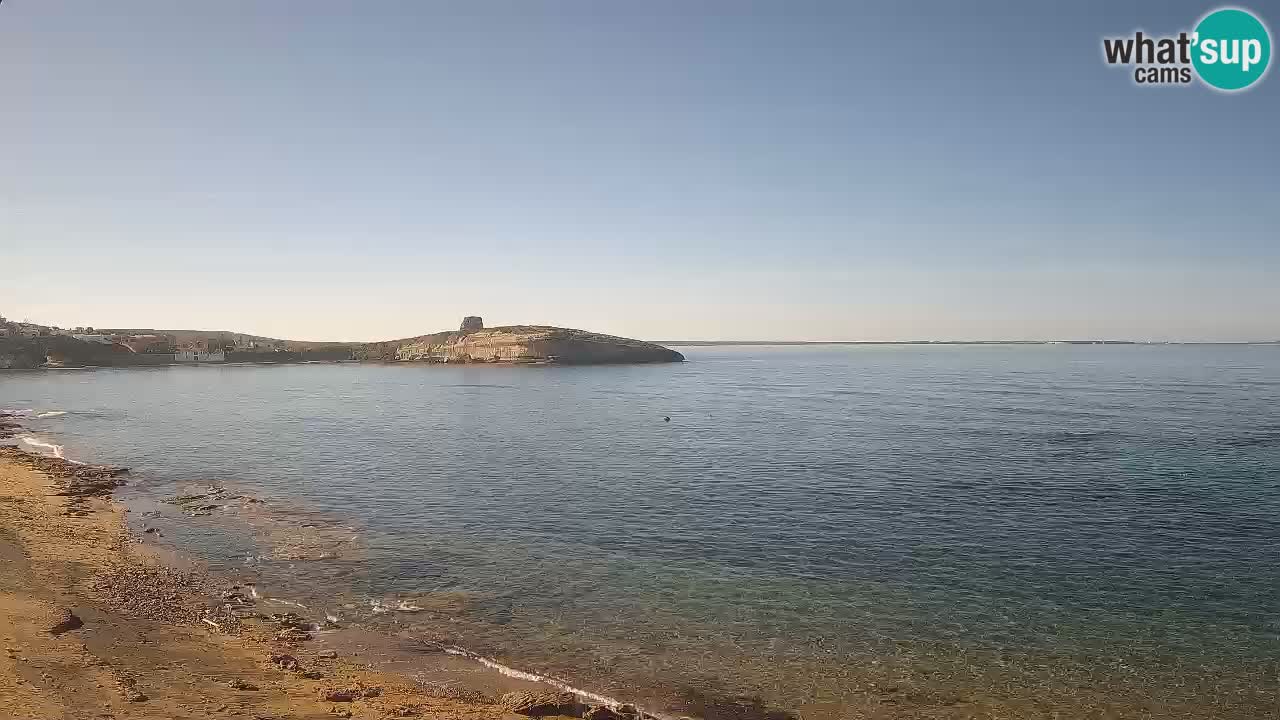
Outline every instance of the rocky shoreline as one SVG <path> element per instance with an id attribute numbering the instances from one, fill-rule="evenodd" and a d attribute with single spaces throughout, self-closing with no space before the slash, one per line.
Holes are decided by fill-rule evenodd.
<path id="1" fill-rule="evenodd" d="M 336 625 L 331 621 L 262 609 L 252 582 L 223 582 L 197 569 L 172 567 L 126 530 L 124 509 L 110 497 L 128 475 L 127 468 L 87 465 L 0 445 L 0 599 L 0 621 L 6 653 L 0 659 L 0 694 L 19 718 L 162 717 L 242 717 L 260 719 L 356 717 L 367 718 L 466 718 L 575 717 L 591 720 L 654 720 L 633 705 L 602 703 L 556 688 L 527 683 L 525 689 L 495 696 L 445 683 L 424 682 L 373 668 L 353 656 L 318 647 L 317 634 Z M 21 427 L 11 416 L 0 416 L 0 430 L 11 436 Z"/>

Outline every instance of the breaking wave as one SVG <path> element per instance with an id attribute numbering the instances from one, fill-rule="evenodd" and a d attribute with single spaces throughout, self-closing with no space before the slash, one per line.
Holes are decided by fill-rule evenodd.
<path id="1" fill-rule="evenodd" d="M 29 435 L 25 435 L 17 438 L 18 442 L 36 449 L 55 458 L 61 459 L 71 463 L 83 465 L 84 463 L 65 457 L 63 446 L 53 443 L 47 442 L 35 436 Z"/>
<path id="2" fill-rule="evenodd" d="M 492 659 L 457 646 L 441 644 L 427 641 L 431 645 L 438 647 L 447 654 L 467 658 L 508 677 L 550 685 L 560 690 L 573 693 L 588 700 L 613 707 L 623 704 L 620 700 L 581 689 L 559 679 L 510 667 Z M 640 709 L 645 714 L 665 720 L 669 717 Z"/>
<path id="3" fill-rule="evenodd" d="M 39 413 L 33 417 L 40 418 L 49 418 L 62 416 L 67 414 L 67 411 L 49 411 L 45 412 Z"/>

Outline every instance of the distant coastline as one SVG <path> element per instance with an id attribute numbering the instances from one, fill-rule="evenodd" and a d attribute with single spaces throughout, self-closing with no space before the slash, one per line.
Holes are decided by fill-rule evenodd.
<path id="1" fill-rule="evenodd" d="M 575 329 L 541 325 L 485 327 L 481 316 L 466 316 L 457 330 L 373 343 L 321 343 L 290 341 L 235 333 L 203 333 L 199 331 L 128 331 L 79 328 L 71 330 L 28 323 L 0 323 L 0 369 L 30 369 L 40 367 L 127 366 L 151 366 L 189 364 L 335 362 L 413 362 L 454 364 L 487 363 L 529 365 L 565 364 L 664 363 L 684 361 L 683 355 L 669 348 L 638 340 Z"/>

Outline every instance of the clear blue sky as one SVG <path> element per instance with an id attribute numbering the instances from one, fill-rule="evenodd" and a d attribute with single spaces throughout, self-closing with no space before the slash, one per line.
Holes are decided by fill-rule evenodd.
<path id="1" fill-rule="evenodd" d="M 488 324 L 549 323 L 652 339 L 911 339 L 1105 337 L 1208 340 L 1280 338 L 1280 76 L 1274 71 L 1250 92 L 1226 96 L 1201 87 L 1141 88 L 1101 60 L 1101 36 L 1188 30 L 1213 4 L 1180 2 L 535 2 L 175 2 L 6 0 L 0 11 L 0 315 L 63 325 L 217 328 L 306 339 L 386 339 L 455 326 L 463 314 L 482 314 Z M 1280 3 L 1252 4 L 1276 32 Z"/>

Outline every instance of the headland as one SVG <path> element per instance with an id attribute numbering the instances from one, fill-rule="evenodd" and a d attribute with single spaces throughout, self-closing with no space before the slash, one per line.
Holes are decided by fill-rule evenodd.
<path id="1" fill-rule="evenodd" d="M 654 343 L 582 330 L 542 325 L 521 325 L 486 328 L 480 316 L 467 316 L 458 329 L 393 340 L 368 343 L 292 341 L 221 331 L 77 328 L 70 330 L 27 323 L 4 323 L 0 330 L 0 369 L 96 366 L 124 367 L 187 364 L 333 362 L 411 362 L 457 364 L 484 363 L 535 365 L 570 365 L 681 362 L 684 358 L 680 353 Z"/>

